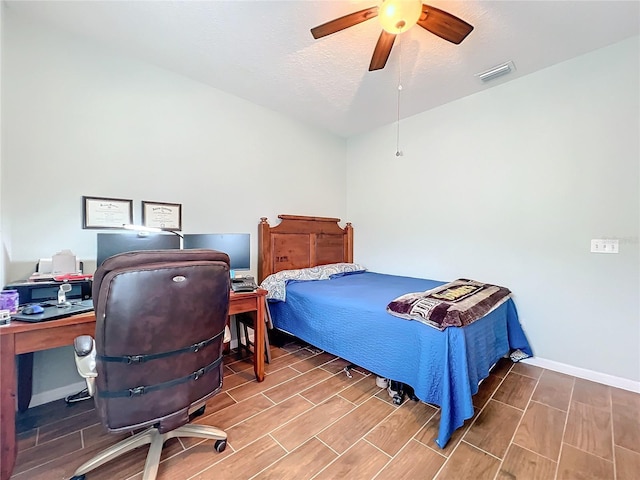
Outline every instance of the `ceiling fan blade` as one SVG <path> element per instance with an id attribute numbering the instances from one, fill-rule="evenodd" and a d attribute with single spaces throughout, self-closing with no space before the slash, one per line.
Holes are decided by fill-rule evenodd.
<path id="1" fill-rule="evenodd" d="M 375 6 L 343 16 L 313 28 L 310 30 L 315 40 L 316 39 L 332 34 L 347 28 L 358 24 L 375 17 L 378 15 L 378 7 Z"/>
<path id="2" fill-rule="evenodd" d="M 378 70 L 384 68 L 391 51 L 396 35 L 389 33 L 384 30 L 383 29 L 374 50 L 369 68 L 369 71 Z"/>
<path id="3" fill-rule="evenodd" d="M 422 13 L 417 24 L 434 34 L 446 40 L 455 44 L 460 44 L 474 28 L 473 26 L 453 15 L 440 9 L 424 4 L 422 6 Z"/>

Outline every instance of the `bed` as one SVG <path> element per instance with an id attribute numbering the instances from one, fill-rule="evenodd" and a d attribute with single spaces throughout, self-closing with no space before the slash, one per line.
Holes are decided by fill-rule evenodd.
<path id="1" fill-rule="evenodd" d="M 441 414 L 437 444 L 443 449 L 454 431 L 474 414 L 472 397 L 478 390 L 479 382 L 488 376 L 491 368 L 502 357 L 511 353 L 516 360 L 533 354 L 519 322 L 514 302 L 510 297 L 476 321 L 465 326 L 438 329 L 417 321 L 400 318 L 389 313 L 386 308 L 392 300 L 411 292 L 421 292 L 442 286 L 446 282 L 371 272 L 353 263 L 353 228 L 349 223 L 341 229 L 338 218 L 280 215 L 280 223 L 272 228 L 266 218 L 262 218 L 259 227 L 259 282 L 273 283 L 274 278 L 287 276 L 290 271 L 318 272 L 334 264 L 352 264 L 354 268 L 313 281 L 287 280 L 285 298 L 269 300 L 269 309 L 274 328 L 287 333 L 376 374 L 411 386 L 417 399 L 441 407 Z"/>

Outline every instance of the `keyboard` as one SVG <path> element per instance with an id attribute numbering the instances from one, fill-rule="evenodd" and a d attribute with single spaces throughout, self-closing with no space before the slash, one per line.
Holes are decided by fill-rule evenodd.
<path id="1" fill-rule="evenodd" d="M 87 300 L 77 301 L 71 301 L 69 306 L 62 307 L 58 307 L 57 304 L 47 303 L 40 304 L 44 309 L 43 313 L 27 315 L 20 312 L 11 316 L 12 320 L 24 321 L 33 323 L 58 319 L 68 317 L 72 315 L 88 312 L 94 310 L 92 298 Z"/>

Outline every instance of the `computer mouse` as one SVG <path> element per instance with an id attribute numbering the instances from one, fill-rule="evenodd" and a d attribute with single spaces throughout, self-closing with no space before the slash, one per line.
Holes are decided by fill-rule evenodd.
<path id="1" fill-rule="evenodd" d="M 29 305 L 25 307 L 24 307 L 22 311 L 23 314 L 28 315 L 43 313 L 44 312 L 44 308 L 42 306 L 38 305 Z"/>

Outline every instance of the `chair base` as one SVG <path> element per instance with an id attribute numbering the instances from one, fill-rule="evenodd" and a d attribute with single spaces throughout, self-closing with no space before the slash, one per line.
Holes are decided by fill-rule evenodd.
<path id="1" fill-rule="evenodd" d="M 121 441 L 103 451 L 77 468 L 71 480 L 82 480 L 87 473 L 121 455 L 146 444 L 150 444 L 144 468 L 143 480 L 154 480 L 156 477 L 161 455 L 163 444 L 168 440 L 175 437 L 195 437 L 215 440 L 215 451 L 220 452 L 225 450 L 227 436 L 225 432 L 215 427 L 204 425 L 186 424 L 169 432 L 160 433 L 156 427 L 151 427 Z"/>

